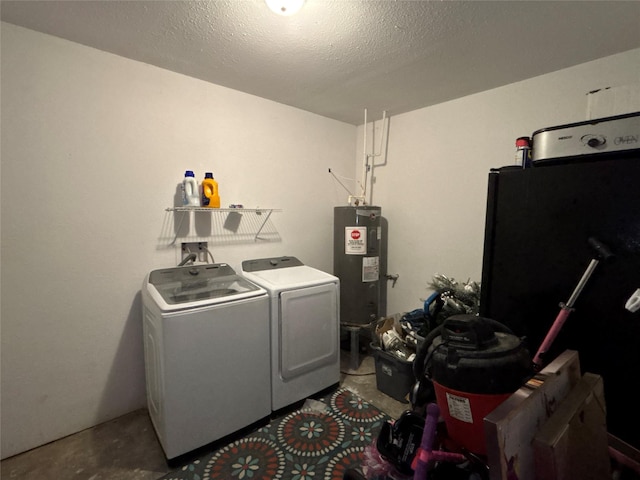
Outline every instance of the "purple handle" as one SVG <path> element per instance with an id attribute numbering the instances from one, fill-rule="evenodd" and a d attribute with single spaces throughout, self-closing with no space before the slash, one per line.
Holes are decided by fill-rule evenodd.
<path id="1" fill-rule="evenodd" d="M 439 407 L 434 402 L 427 405 L 426 414 L 426 418 L 421 441 L 420 449 L 415 457 L 416 463 L 414 470 L 414 480 L 425 480 L 427 477 L 427 469 L 436 435 L 437 424 L 440 412 Z"/>
<path id="2" fill-rule="evenodd" d="M 427 406 L 426 413 L 426 417 L 421 444 L 421 448 L 426 451 L 431 452 L 433 447 L 433 444 L 435 440 L 437 425 L 440 413 L 440 409 L 436 403 L 431 403 Z"/>
<path id="3" fill-rule="evenodd" d="M 412 465 L 414 472 L 413 480 L 427 480 L 427 475 L 429 463 L 431 461 L 461 462 L 466 461 L 466 457 L 462 454 L 449 452 L 437 451 L 433 451 L 433 446 L 436 436 L 437 425 L 440 413 L 438 405 L 434 403 L 430 403 L 427 407 L 426 412 L 426 418 L 420 447 L 417 452 L 414 458 L 414 465 Z"/>

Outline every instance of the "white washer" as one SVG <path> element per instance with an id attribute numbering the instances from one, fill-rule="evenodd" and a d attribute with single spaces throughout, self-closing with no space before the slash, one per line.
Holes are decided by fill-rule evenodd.
<path id="1" fill-rule="evenodd" d="M 275 411 L 339 383 L 340 378 L 339 339 L 339 278 L 304 264 L 294 257 L 278 257 L 243 261 L 242 272 L 245 277 L 267 290 L 271 301 L 271 373 L 272 409 Z"/>
<path id="2" fill-rule="evenodd" d="M 239 430 L 270 415 L 271 411 L 269 364 L 269 296 L 265 290 L 239 275 L 227 264 L 204 265 L 178 267 L 152 271 L 145 278 L 142 289 L 143 309 L 143 325 L 147 402 L 151 419 L 167 458 L 171 459 L 191 451 Z"/>

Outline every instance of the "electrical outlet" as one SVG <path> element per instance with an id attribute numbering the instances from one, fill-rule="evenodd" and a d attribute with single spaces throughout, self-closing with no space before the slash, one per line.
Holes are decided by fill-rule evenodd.
<path id="1" fill-rule="evenodd" d="M 184 260 L 191 252 L 197 255 L 196 262 L 208 263 L 207 252 L 208 246 L 208 242 L 189 242 L 181 244 L 181 259 Z"/>

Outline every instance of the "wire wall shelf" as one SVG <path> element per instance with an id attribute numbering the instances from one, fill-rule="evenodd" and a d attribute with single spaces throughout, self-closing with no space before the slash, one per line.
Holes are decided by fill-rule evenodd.
<path id="1" fill-rule="evenodd" d="M 161 247 L 172 247 L 184 242 L 195 242 L 206 241 L 213 245 L 230 245 L 263 242 L 280 242 L 281 238 L 272 221 L 271 214 L 282 210 L 267 208 L 263 209 L 187 207 L 175 207 L 166 209 L 159 241 Z"/>

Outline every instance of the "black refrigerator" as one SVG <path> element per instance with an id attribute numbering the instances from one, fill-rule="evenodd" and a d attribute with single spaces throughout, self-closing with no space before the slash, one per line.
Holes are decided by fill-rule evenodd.
<path id="1" fill-rule="evenodd" d="M 612 442 L 623 441 L 635 449 L 634 456 L 640 451 L 640 398 L 636 393 L 640 378 L 640 312 L 633 313 L 625 308 L 626 302 L 640 286 L 640 150 L 540 164 L 529 168 L 507 167 L 492 169 L 489 173 L 480 309 L 480 315 L 505 323 L 519 336 L 525 336 L 532 358 L 559 312 L 561 302 L 567 302 L 596 253 L 587 240 L 593 236 L 615 255 L 615 262 L 598 264 L 574 304 L 574 308 L 548 353 L 547 362 L 566 349 L 578 350 L 582 371 L 602 375 L 607 411 L 607 426 Z"/>

